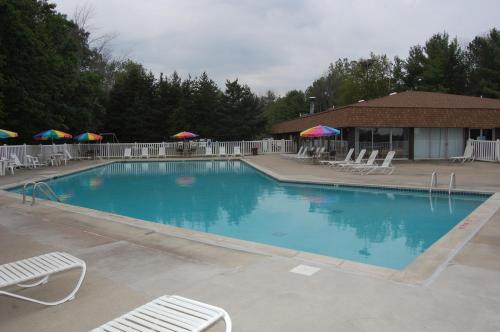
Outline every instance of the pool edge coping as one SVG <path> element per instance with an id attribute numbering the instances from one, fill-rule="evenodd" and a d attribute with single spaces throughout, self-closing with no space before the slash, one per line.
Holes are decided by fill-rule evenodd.
<path id="1" fill-rule="evenodd" d="M 488 199 L 471 212 L 467 217 L 459 222 L 442 237 L 427 249 L 402 270 L 393 269 L 354 261 L 296 250 L 250 241 L 233 238 L 149 221 L 54 201 L 41 200 L 37 203 L 75 213 L 82 214 L 152 231 L 166 235 L 231 249 L 273 256 L 284 257 L 324 266 L 330 266 L 344 272 L 366 275 L 383 279 L 393 282 L 413 286 L 426 286 L 433 282 L 446 267 L 449 263 L 492 217 L 500 207 L 500 193 L 481 191 L 460 191 L 464 193 L 491 195 Z M 327 181 L 300 180 L 296 178 L 284 177 L 264 167 L 255 164 L 243 158 L 207 158 L 203 159 L 177 159 L 190 161 L 225 160 L 239 160 L 276 180 L 281 182 L 324 185 L 342 185 L 354 187 L 393 189 L 408 189 L 418 191 L 429 190 L 421 187 L 388 186 Z M 21 186 L 27 182 L 35 180 L 45 180 L 62 177 L 118 162 L 136 162 L 177 161 L 166 159 L 117 159 L 73 169 L 65 172 L 54 173 L 52 177 L 38 177 L 1 186 L 2 194 L 22 200 L 22 195 L 6 191 L 13 188 Z"/>

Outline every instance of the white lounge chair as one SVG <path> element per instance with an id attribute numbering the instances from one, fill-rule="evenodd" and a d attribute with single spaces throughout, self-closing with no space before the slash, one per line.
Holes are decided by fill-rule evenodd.
<path id="1" fill-rule="evenodd" d="M 27 164 L 21 163 L 21 162 L 18 157 L 15 153 L 12 153 L 11 156 L 11 162 L 14 164 L 15 168 L 26 168 L 30 166 Z"/>
<path id="2" fill-rule="evenodd" d="M 225 146 L 220 146 L 219 149 L 219 156 L 227 156 L 226 150 Z"/>
<path id="3" fill-rule="evenodd" d="M 368 167 L 376 165 L 375 161 L 378 154 L 378 150 L 372 150 L 372 151 L 368 159 L 367 159 L 366 163 L 361 163 L 358 165 L 352 164 L 348 165 L 344 165 L 346 166 L 344 169 L 354 172 L 358 171 L 361 167 Z M 341 167 L 343 166 L 342 164 Z"/>
<path id="4" fill-rule="evenodd" d="M 165 156 L 166 158 L 166 148 L 164 146 L 160 146 L 162 147 L 159 147 L 158 153 L 158 157 L 164 158 Z"/>
<path id="5" fill-rule="evenodd" d="M 213 149 L 210 145 L 210 147 L 207 146 L 205 149 L 205 156 L 208 157 L 212 157 L 213 155 Z"/>
<path id="6" fill-rule="evenodd" d="M 225 320 L 225 332 L 231 332 L 232 328 L 232 323 L 228 314 L 224 309 L 176 295 L 170 296 L 166 295 L 156 299 L 125 314 L 99 327 L 92 330 L 91 332 L 125 331 L 137 331 L 141 332 L 152 331 L 204 331 L 216 324 L 219 320 Z"/>
<path id="7" fill-rule="evenodd" d="M 141 158 L 149 158 L 149 149 L 146 147 L 142 147 L 141 150 Z"/>
<path id="8" fill-rule="evenodd" d="M 381 165 L 363 165 L 355 166 L 356 171 L 358 171 L 365 174 L 372 174 L 376 172 L 380 171 L 385 174 L 387 170 L 388 171 L 389 171 L 388 175 L 391 175 L 394 171 L 395 167 L 393 166 L 392 165 L 392 161 L 395 155 L 395 151 L 389 151 Z"/>
<path id="9" fill-rule="evenodd" d="M 473 147 L 471 144 L 467 144 L 465 149 L 464 152 L 463 156 L 461 156 L 451 157 L 450 160 L 451 162 L 460 161 L 463 163 L 464 163 L 467 161 L 474 161 L 473 152 Z"/>
<path id="10" fill-rule="evenodd" d="M 38 157 L 35 157 L 30 155 L 26 155 L 27 164 L 30 165 L 27 167 L 32 168 L 36 168 L 44 166 L 45 166 L 48 164 L 40 162 Z"/>
<path id="11" fill-rule="evenodd" d="M 305 148 L 304 146 L 301 146 L 299 150 L 296 154 L 281 154 L 282 157 L 288 158 L 292 158 L 300 156 Z"/>
<path id="12" fill-rule="evenodd" d="M 358 165 L 362 164 L 362 161 L 366 153 L 366 149 L 362 149 L 359 153 L 355 160 L 350 162 L 333 164 L 330 166 L 338 167 L 342 167 L 340 168 L 346 167 L 352 165 Z"/>
<path id="13" fill-rule="evenodd" d="M 132 158 L 132 149 L 130 148 L 125 148 L 124 151 L 124 158 Z"/>
<path id="14" fill-rule="evenodd" d="M 233 149 L 233 156 L 241 156 L 239 157 L 243 156 L 241 152 L 241 150 L 240 146 L 235 146 Z"/>
<path id="15" fill-rule="evenodd" d="M 288 158 L 295 159 L 299 159 L 305 157 L 307 157 L 309 152 L 314 150 L 314 148 L 304 147 L 304 148 L 301 152 L 296 154 L 297 155 L 292 155 Z"/>
<path id="16" fill-rule="evenodd" d="M 47 283 L 50 276 L 56 273 L 62 272 L 77 268 L 81 269 L 81 275 L 74 289 L 65 298 L 55 301 L 49 302 L 43 301 L 6 291 L 0 291 L 0 295 L 10 296 L 15 298 L 45 305 L 57 305 L 67 301 L 72 300 L 83 282 L 86 270 L 86 265 L 84 261 L 64 252 L 52 252 L 50 253 L 1 265 L 0 266 L 0 289 L 16 285 L 22 288 L 28 288 Z"/>
<path id="17" fill-rule="evenodd" d="M 324 165 L 333 166 L 341 164 L 346 164 L 351 163 L 353 162 L 352 157 L 352 156 L 354 153 L 354 148 L 351 148 L 348 152 L 344 160 L 337 161 L 327 160 L 320 160 L 319 163 Z"/>
<path id="18" fill-rule="evenodd" d="M 306 148 L 301 156 L 298 156 L 294 158 L 294 160 L 298 160 L 300 161 L 305 160 L 309 160 L 313 157 L 312 156 L 316 155 L 318 147 L 313 147 L 311 148 Z"/>

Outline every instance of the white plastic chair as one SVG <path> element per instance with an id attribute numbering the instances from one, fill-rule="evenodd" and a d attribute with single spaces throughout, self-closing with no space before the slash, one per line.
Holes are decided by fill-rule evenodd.
<path id="1" fill-rule="evenodd" d="M 139 307 L 99 327 L 92 330 L 91 332 L 123 331 L 136 331 L 140 332 L 153 331 L 205 331 L 221 320 L 225 320 L 225 332 L 231 332 L 232 328 L 232 323 L 228 314 L 224 309 L 190 299 L 175 295 L 171 296 L 165 295 Z"/>
<path id="2" fill-rule="evenodd" d="M 124 158 L 132 158 L 132 153 L 131 155 L 132 151 L 131 148 L 125 148 L 124 153 Z"/>
<path id="3" fill-rule="evenodd" d="M 210 145 L 210 147 L 207 146 L 205 149 L 205 156 L 210 157 L 214 156 L 213 155 L 213 149 Z"/>
<path id="4" fill-rule="evenodd" d="M 355 171 L 359 170 L 362 167 L 367 167 L 376 166 L 376 165 L 375 161 L 378 154 L 378 150 L 372 150 L 372 151 L 366 163 L 355 164 L 351 164 L 339 165 L 342 166 L 340 167 L 345 166 L 344 169 L 347 169 L 354 172 Z"/>
<path id="5" fill-rule="evenodd" d="M 219 149 L 219 156 L 227 156 L 226 151 L 226 150 L 225 146 L 220 146 Z"/>
<path id="6" fill-rule="evenodd" d="M 52 252 L 50 253 L 1 265 L 0 266 L 0 289 L 16 285 L 22 288 L 30 288 L 47 283 L 50 276 L 54 274 L 77 268 L 82 269 L 80 277 L 74 289 L 65 297 L 59 300 L 50 302 L 38 300 L 30 297 L 24 296 L 7 291 L 0 291 L 0 295 L 4 295 L 31 302 L 47 305 L 57 305 L 67 301 L 72 300 L 83 282 L 86 270 L 86 265 L 84 261 L 64 252 Z"/>
<path id="7" fill-rule="evenodd" d="M 363 158 L 366 153 L 366 149 L 362 149 L 359 153 L 354 162 L 350 162 L 338 164 L 334 164 L 331 166 L 337 166 L 343 168 L 343 167 L 347 167 L 353 165 L 358 165 L 362 163 Z"/>
<path id="8" fill-rule="evenodd" d="M 380 171 L 385 174 L 386 171 L 389 171 L 388 175 L 390 175 L 394 172 L 395 168 L 396 167 L 392 166 L 392 161 L 395 155 L 395 151 L 389 151 L 384 160 L 382 164 L 383 165 L 363 165 L 355 166 L 355 169 L 365 174 L 371 174 Z"/>
<path id="9" fill-rule="evenodd" d="M 162 147 L 159 147 L 158 153 L 158 157 L 162 157 L 160 158 L 166 157 L 166 150 L 164 146 L 160 146 Z"/>
<path id="10" fill-rule="evenodd" d="M 149 158 L 149 149 L 146 147 L 142 147 L 141 152 L 141 158 Z"/>
<path id="11" fill-rule="evenodd" d="M 463 163 L 464 163 L 467 161 L 474 161 L 473 152 L 473 147 L 472 145 L 468 143 L 465 148 L 463 156 L 461 156 L 451 157 L 450 160 L 451 162 L 460 161 Z"/>
<path id="12" fill-rule="evenodd" d="M 16 168 L 27 168 L 29 165 L 21 163 L 21 162 L 18 157 L 15 153 L 11 153 L 11 160 Z"/>
<path id="13" fill-rule="evenodd" d="M 235 146 L 233 150 L 233 156 L 242 156 L 241 150 L 240 146 Z"/>
<path id="14" fill-rule="evenodd" d="M 352 156 L 354 153 L 354 148 L 351 148 L 348 152 L 344 160 L 335 161 L 329 160 L 320 160 L 319 163 L 322 164 L 330 166 L 335 166 L 335 165 L 352 163 Z"/>

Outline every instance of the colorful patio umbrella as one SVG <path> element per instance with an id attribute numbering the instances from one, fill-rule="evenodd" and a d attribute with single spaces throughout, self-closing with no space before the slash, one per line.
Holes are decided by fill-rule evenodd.
<path id="1" fill-rule="evenodd" d="M 73 137 L 72 135 L 58 130 L 51 129 L 37 134 L 32 137 L 36 140 L 45 140 L 64 139 L 69 139 Z"/>
<path id="2" fill-rule="evenodd" d="M 94 133 L 86 132 L 87 133 L 83 133 L 74 137 L 74 139 L 81 142 L 84 141 L 100 141 L 104 138 L 102 136 Z"/>
<path id="3" fill-rule="evenodd" d="M 320 125 L 313 127 L 305 130 L 300 133 L 300 137 L 305 138 L 323 137 L 332 136 L 340 134 L 340 130 L 331 127 Z"/>
<path id="4" fill-rule="evenodd" d="M 176 134 L 172 136 L 173 138 L 182 139 L 186 139 L 198 137 L 198 135 L 190 132 L 183 131 L 181 132 Z"/>
<path id="5" fill-rule="evenodd" d="M 0 129 L 0 139 L 9 138 L 11 138 L 18 137 L 18 133 L 2 129 Z"/>

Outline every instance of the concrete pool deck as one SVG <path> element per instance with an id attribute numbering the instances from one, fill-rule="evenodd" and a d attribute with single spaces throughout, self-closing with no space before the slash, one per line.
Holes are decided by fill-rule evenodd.
<path id="1" fill-rule="evenodd" d="M 311 262 L 298 258 L 242 251 L 171 236 L 132 225 L 110 222 L 104 219 L 53 207 L 53 203 L 41 202 L 33 207 L 20 204 L 19 199 L 0 193 L 0 262 L 3 263 L 56 250 L 66 251 L 86 260 L 88 268 L 87 277 L 75 300 L 55 307 L 45 307 L 0 296 L 0 331 L 86 331 L 160 295 L 177 294 L 200 300 L 225 308 L 233 318 L 234 331 L 301 331 L 307 329 L 315 331 L 347 330 L 352 331 L 498 331 L 500 327 L 500 215 L 498 211 L 449 263 L 433 282 L 422 286 L 410 286 L 362 273 L 345 272 L 327 264 L 314 263 L 321 270 L 309 277 L 289 272 L 293 267 Z M 248 157 L 250 162 L 287 177 L 312 181 L 325 181 L 427 187 L 432 169 L 444 174 L 454 171 L 457 175 L 457 187 L 461 189 L 500 192 L 500 165 L 484 163 L 462 164 L 397 162 L 398 168 L 393 176 L 361 176 L 335 172 L 324 167 L 297 163 L 275 156 Z M 64 291 L 60 285 L 70 288 L 77 274 L 66 273 L 57 277 L 46 285 L 27 292 L 48 298 Z M 74 163 L 60 169 L 29 170 L 0 178 L 0 185 L 22 181 L 56 170 L 66 171 L 94 163 L 87 161 Z"/>

